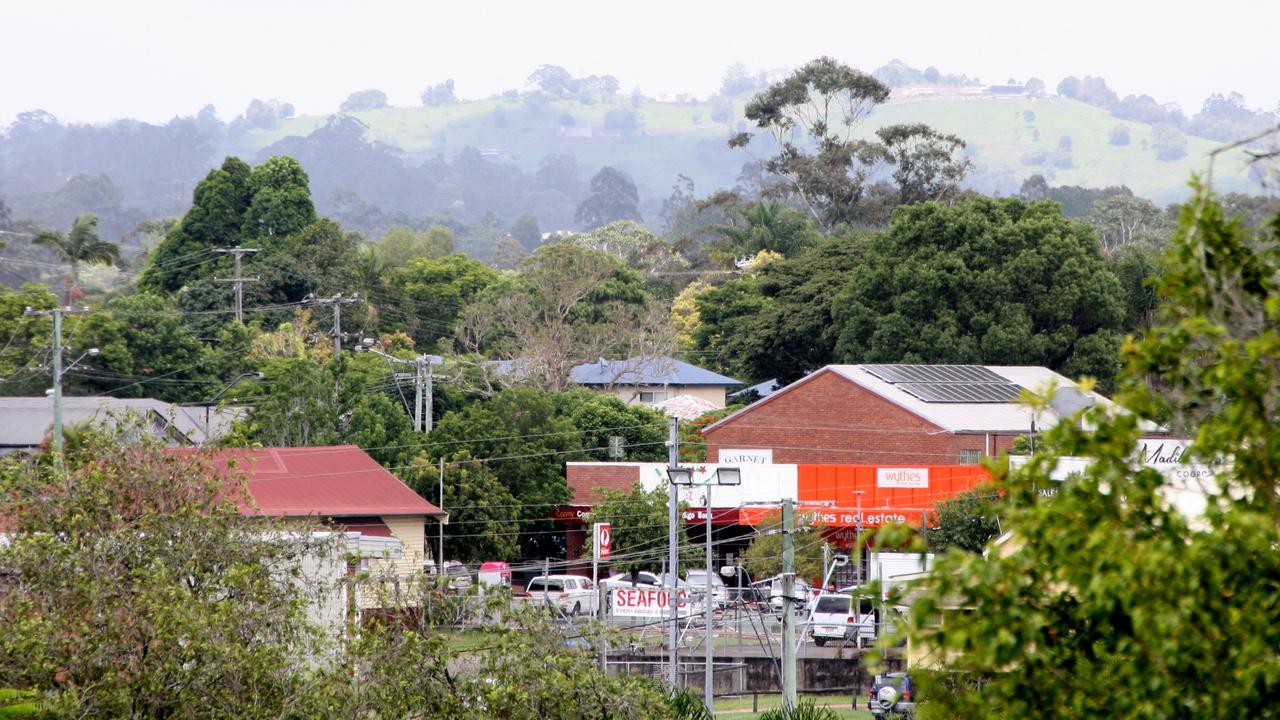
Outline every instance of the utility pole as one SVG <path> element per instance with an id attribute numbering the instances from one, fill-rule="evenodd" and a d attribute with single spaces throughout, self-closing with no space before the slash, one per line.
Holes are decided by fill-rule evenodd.
<path id="1" fill-rule="evenodd" d="M 56 465 L 61 469 L 63 450 L 62 391 L 62 377 L 64 373 L 62 362 L 62 318 L 64 314 L 81 314 L 89 312 L 86 307 L 78 311 L 68 307 L 59 307 L 48 310 L 37 310 L 27 307 L 23 313 L 27 316 L 53 316 L 53 347 L 52 358 L 53 390 L 53 411 L 52 446 Z M 85 355 L 96 355 L 99 351 L 94 347 Z M 68 366 L 68 370 L 75 366 L 79 358 Z"/>
<path id="2" fill-rule="evenodd" d="M 678 687 L 678 582 L 678 553 L 677 549 L 679 513 L 678 507 L 677 486 L 668 482 L 669 497 L 668 568 L 669 608 L 670 624 L 668 640 L 669 644 L 669 657 L 668 684 L 673 690 Z M 677 468 L 679 464 L 678 447 L 678 417 L 668 417 L 669 438 L 668 443 L 669 459 L 668 468 Z"/>
<path id="3" fill-rule="evenodd" d="M 706 568 L 705 607 L 706 617 L 704 618 L 706 631 L 705 644 L 704 677 L 704 702 L 710 715 L 714 717 L 713 667 L 714 655 L 714 605 L 712 567 L 712 514 L 711 491 L 712 483 L 706 484 L 705 507 L 706 520 L 705 525 L 706 540 L 705 559 Z"/>
<path id="4" fill-rule="evenodd" d="M 444 523 L 442 519 L 438 524 L 439 541 L 439 554 L 438 558 L 439 570 L 439 575 L 443 578 L 444 572 L 444 549 L 443 545 L 444 541 Z M 444 473 L 444 457 L 439 458 L 439 503 L 438 507 L 443 511 Z"/>
<path id="5" fill-rule="evenodd" d="M 242 256 L 246 253 L 253 253 L 260 252 L 262 248 L 217 248 L 212 251 L 221 254 L 232 253 L 234 260 L 234 278 L 222 278 L 214 277 L 214 282 L 234 282 L 234 306 L 236 321 L 243 323 L 243 282 L 259 281 L 261 277 L 255 276 L 247 278 L 242 275 Z"/>
<path id="6" fill-rule="evenodd" d="M 783 605 L 782 628 L 782 704 L 785 712 L 789 713 L 796 705 L 797 692 L 795 627 L 794 623 L 795 567 L 792 500 L 788 498 L 783 500 L 782 509 L 783 554 L 782 561 Z"/>
<path id="7" fill-rule="evenodd" d="M 854 492 L 857 499 L 857 504 L 855 520 L 855 530 L 856 532 L 854 544 L 855 578 L 855 585 L 861 587 L 863 583 L 862 558 L 862 549 L 861 536 L 863 529 L 862 497 L 866 491 L 859 490 Z"/>
<path id="8" fill-rule="evenodd" d="M 415 366 L 414 379 L 415 383 L 414 428 L 416 432 L 431 432 L 433 425 L 433 387 L 434 381 L 431 355 L 418 355 L 414 360 Z"/>
<path id="9" fill-rule="evenodd" d="M 345 298 L 342 293 L 337 293 L 333 297 L 325 299 L 309 295 L 303 302 L 307 304 L 331 306 L 333 311 L 333 328 L 330 333 L 334 339 L 334 349 L 335 357 L 341 353 L 342 342 L 341 319 L 341 306 L 355 303 L 359 300 L 358 293 Z"/>

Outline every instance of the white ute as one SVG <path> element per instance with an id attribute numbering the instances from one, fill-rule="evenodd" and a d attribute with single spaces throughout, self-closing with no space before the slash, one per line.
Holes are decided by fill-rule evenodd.
<path id="1" fill-rule="evenodd" d="M 596 589 L 589 578 L 573 575 L 552 575 L 532 578 L 527 584 L 526 591 L 529 596 L 529 602 L 534 605 L 546 605 L 554 608 L 564 615 L 595 614 L 598 605 Z"/>

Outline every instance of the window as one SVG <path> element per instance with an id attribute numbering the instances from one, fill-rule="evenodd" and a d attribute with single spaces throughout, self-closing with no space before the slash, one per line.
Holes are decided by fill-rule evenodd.
<path id="1" fill-rule="evenodd" d="M 641 403 L 654 403 L 664 401 L 668 399 L 668 392 L 664 391 L 641 391 L 639 394 L 639 399 Z"/>
<path id="2" fill-rule="evenodd" d="M 978 449 L 963 449 L 960 451 L 959 464 L 964 465 L 975 465 L 979 464 L 983 455 L 983 451 Z"/>

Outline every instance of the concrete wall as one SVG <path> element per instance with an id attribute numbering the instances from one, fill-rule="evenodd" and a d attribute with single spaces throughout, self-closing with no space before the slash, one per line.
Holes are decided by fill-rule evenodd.
<path id="1" fill-rule="evenodd" d="M 995 456 L 1008 449 L 1016 435 L 952 434 L 831 371 L 821 371 L 793 389 L 760 402 L 721 425 L 705 432 L 709 462 L 717 461 L 721 449 L 772 449 L 774 463 L 925 464 L 936 465 L 960 463 L 961 450 L 989 451 Z"/>

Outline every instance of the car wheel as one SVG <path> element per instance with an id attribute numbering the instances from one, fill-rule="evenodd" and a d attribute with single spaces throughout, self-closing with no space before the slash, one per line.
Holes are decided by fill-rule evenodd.
<path id="1" fill-rule="evenodd" d="M 820 637 L 815 637 L 814 640 L 815 645 L 819 647 L 823 647 L 826 642 L 826 638 Z"/>
<path id="2" fill-rule="evenodd" d="M 576 602 L 570 614 L 576 616 L 580 614 L 581 610 L 581 602 Z"/>

